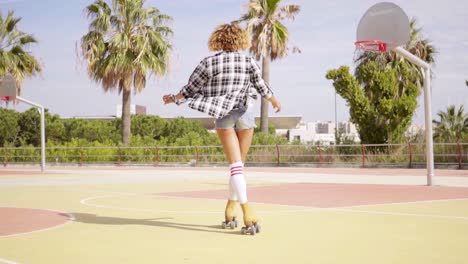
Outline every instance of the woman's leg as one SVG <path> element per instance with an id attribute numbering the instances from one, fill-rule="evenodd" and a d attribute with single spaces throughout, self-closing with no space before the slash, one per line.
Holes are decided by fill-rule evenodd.
<path id="1" fill-rule="evenodd" d="M 231 129 L 218 129 L 216 130 L 219 138 L 222 144 L 223 148 L 227 161 L 231 164 L 242 161 L 241 155 L 241 151 L 239 141 L 236 133 L 234 129 L 230 128 Z"/>
<path id="2" fill-rule="evenodd" d="M 249 149 L 251 145 L 252 140 L 254 131 L 253 127 L 252 129 L 248 129 L 238 130 L 236 132 L 239 144 L 242 162 L 245 163 Z"/>
<path id="3" fill-rule="evenodd" d="M 254 130 L 253 128 L 251 129 L 247 129 L 237 130 L 236 133 L 238 138 L 240 149 L 242 161 L 245 163 L 249 149 L 251 145 Z M 257 223 L 258 219 L 249 203 L 246 201 L 245 203 L 241 203 L 241 206 L 243 213 L 244 226 L 250 227 Z"/>
<path id="4" fill-rule="evenodd" d="M 225 154 L 226 158 L 230 165 L 231 169 L 231 176 L 229 182 L 229 198 L 226 205 L 225 212 L 225 220 L 224 224 L 229 226 L 231 222 L 235 220 L 236 216 L 235 207 L 236 207 L 239 195 L 239 190 L 241 191 L 246 189 L 245 184 L 245 180 L 241 174 L 242 170 L 237 166 L 242 165 L 241 158 L 241 153 L 237 136 L 234 129 L 217 129 L 217 133 L 220 140 L 223 146 L 223 150 Z M 240 194 L 245 197 L 245 190 L 243 192 L 244 194 Z"/>

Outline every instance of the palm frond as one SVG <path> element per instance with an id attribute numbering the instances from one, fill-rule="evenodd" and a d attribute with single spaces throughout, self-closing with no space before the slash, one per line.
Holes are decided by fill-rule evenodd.
<path id="1" fill-rule="evenodd" d="M 162 13 L 155 7 L 143 8 L 144 0 L 113 0 L 109 6 L 104 0 L 98 0 L 86 9 L 91 13 L 90 31 L 81 38 L 81 55 L 87 63 L 89 76 L 95 81 L 101 84 L 105 91 L 129 91 L 134 87 L 134 92 L 140 92 L 146 84 L 146 75 L 154 73 L 158 76 L 163 76 L 166 71 L 168 60 L 168 53 L 171 48 L 168 37 L 173 31 L 165 24 L 173 19 L 169 16 Z"/>
<path id="2" fill-rule="evenodd" d="M 287 54 L 287 47 L 286 45 L 288 41 L 288 31 L 286 27 L 278 21 L 277 22 L 272 24 L 271 45 L 271 60 L 275 60 L 279 58 L 285 57 Z"/>
<path id="3" fill-rule="evenodd" d="M 0 14 L 0 78 L 7 74 L 11 74 L 15 78 L 18 89 L 17 93 L 21 95 L 21 85 L 24 79 L 25 78 L 34 76 L 42 71 L 40 64 L 36 58 L 27 51 L 27 49 L 30 44 L 37 43 L 37 40 L 31 36 L 17 29 L 18 25 L 22 18 L 16 18 L 13 11 L 10 11 L 6 17 Z"/>
<path id="4" fill-rule="evenodd" d="M 277 13 L 279 4 L 282 1 L 280 0 L 261 0 L 261 4 L 263 8 L 264 11 L 265 9 L 265 15 L 268 17 L 272 17 Z"/>
<path id="5" fill-rule="evenodd" d="M 286 19 L 290 19 L 294 20 L 296 15 L 299 14 L 300 10 L 300 6 L 298 5 L 287 5 L 281 7 L 279 12 L 278 13 L 278 19 L 281 20 Z"/>

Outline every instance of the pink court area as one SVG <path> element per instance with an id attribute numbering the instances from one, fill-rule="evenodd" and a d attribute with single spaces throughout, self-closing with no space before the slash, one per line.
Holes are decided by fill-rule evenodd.
<path id="1" fill-rule="evenodd" d="M 257 187 L 252 187 L 248 189 L 249 201 L 261 203 L 326 208 L 346 207 L 368 205 L 412 202 L 455 199 L 464 199 L 468 198 L 468 188 L 433 186 L 412 186 L 361 184 L 334 184 L 312 183 L 296 183 Z M 227 199 L 226 190 L 210 190 L 206 191 L 175 192 L 167 193 L 159 193 L 154 195 L 160 195 L 174 197 L 215 199 Z"/>
<path id="2" fill-rule="evenodd" d="M 0 236 L 9 236 L 17 234 L 33 232 L 39 230 L 47 229 L 64 224 L 71 220 L 71 216 L 67 214 L 59 212 L 47 210 L 26 208 L 16 208 L 0 207 Z"/>

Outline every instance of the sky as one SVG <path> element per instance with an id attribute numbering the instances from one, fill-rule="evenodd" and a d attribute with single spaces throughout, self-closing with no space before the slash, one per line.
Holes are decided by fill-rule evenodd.
<path id="1" fill-rule="evenodd" d="M 283 4 L 297 4 L 301 6 L 301 11 L 294 21 L 285 22 L 290 34 L 289 47 L 300 47 L 302 54 L 292 54 L 271 64 L 270 86 L 283 106 L 282 113 L 276 114 L 270 109 L 270 115 L 293 116 L 302 116 L 304 121 L 335 121 L 335 93 L 332 81 L 325 79 L 326 71 L 345 65 L 352 66 L 355 47 L 356 29 L 360 19 L 367 9 L 379 1 L 359 0 L 334 0 L 322 1 L 300 0 L 293 1 L 283 0 Z M 0 0 L 0 13 L 4 14 L 13 9 L 15 16 L 23 18 L 18 26 L 20 30 L 33 35 L 40 42 L 28 48 L 30 52 L 39 59 L 43 67 L 43 74 L 23 82 L 22 97 L 45 106 L 52 113 L 63 117 L 84 116 L 107 116 L 116 114 L 116 106 L 121 103 L 121 97 L 117 92 L 105 93 L 101 87 L 89 79 L 86 70 L 86 65 L 77 55 L 77 46 L 81 37 L 87 32 L 89 23 L 83 9 L 94 1 L 88 0 Z M 164 117 L 187 116 L 204 116 L 204 114 L 190 109 L 186 106 L 164 105 L 161 98 L 164 94 L 177 93 L 187 81 L 195 66 L 205 57 L 211 55 L 207 47 L 207 40 L 216 26 L 239 18 L 245 10 L 246 0 L 147 0 L 145 6 L 157 7 L 161 12 L 172 17 L 173 21 L 170 25 L 174 32 L 171 42 L 174 47 L 171 56 L 170 70 L 164 78 L 158 79 L 154 76 L 149 79 L 143 92 L 132 95 L 132 104 L 147 106 L 147 113 Z M 441 1 L 413 0 L 399 0 L 394 2 L 406 11 L 408 16 L 417 18 L 424 37 L 430 39 L 437 50 L 432 87 L 432 114 L 434 119 L 437 112 L 446 110 L 449 105 L 463 105 L 468 112 L 468 87 L 464 84 L 468 77 L 468 1 L 451 0 Z M 336 107 L 339 122 L 349 120 L 349 109 L 343 99 L 338 96 Z M 417 125 L 424 125 L 424 111 L 423 98 L 421 94 L 413 122 Z M 22 111 L 28 107 L 20 104 L 8 107 Z M 259 114 L 259 102 L 255 108 Z"/>

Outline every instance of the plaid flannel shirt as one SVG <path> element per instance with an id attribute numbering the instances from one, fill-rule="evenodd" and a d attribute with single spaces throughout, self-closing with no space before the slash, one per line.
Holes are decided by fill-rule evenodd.
<path id="1" fill-rule="evenodd" d="M 216 118 L 222 118 L 232 110 L 247 104 L 248 98 L 257 99 L 256 91 L 262 96 L 269 99 L 273 94 L 271 90 L 266 84 L 261 76 L 261 72 L 259 67 L 253 58 L 236 52 L 222 52 L 212 56 L 208 57 L 201 61 L 194 71 L 189 79 L 188 84 L 184 86 L 180 92 L 184 96 L 185 100 L 189 101 L 188 106 L 193 109 L 200 111 Z"/>

